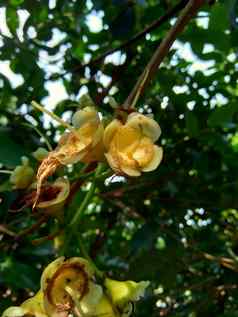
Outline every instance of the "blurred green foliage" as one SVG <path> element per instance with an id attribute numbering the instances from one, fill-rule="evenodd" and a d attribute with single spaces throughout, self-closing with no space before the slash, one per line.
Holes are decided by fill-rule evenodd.
<path id="1" fill-rule="evenodd" d="M 135 179 L 105 181 L 98 178 L 96 194 L 85 212 L 79 231 L 83 234 L 84 243 L 98 266 L 116 278 L 140 280 L 151 280 L 151 287 L 146 297 L 137 307 L 135 316 L 208 317 L 212 315 L 222 317 L 238 316 L 237 256 L 238 252 L 238 158 L 237 154 L 238 90 L 238 31 L 237 16 L 238 4 L 236 0 L 221 0 L 212 6 L 207 6 L 192 21 L 178 40 L 158 71 L 156 78 L 138 103 L 138 110 L 144 113 L 153 113 L 162 130 L 161 142 L 164 149 L 164 159 L 158 170 Z M 30 102 L 34 100 L 45 103 L 48 92 L 46 84 L 50 82 L 63 85 L 68 95 L 67 99 L 55 104 L 54 112 L 60 116 L 74 112 L 81 92 L 87 89 L 104 114 L 109 116 L 113 112 L 105 96 L 112 95 L 120 104 L 125 100 L 146 64 L 171 25 L 169 21 L 136 42 L 119 51 L 114 57 L 102 59 L 85 67 L 83 65 L 128 39 L 164 14 L 177 1 L 169 0 L 140 0 L 135 1 L 99 0 L 84 1 L 62 0 L 1 0 L 0 8 L 5 14 L 9 34 L 1 33 L 0 61 L 10 61 L 10 70 L 22 76 L 22 83 L 15 85 L 4 74 L 0 74 L 0 162 L 3 168 L 12 169 L 19 163 L 22 155 L 30 156 L 33 167 L 37 164 L 30 154 L 40 146 L 45 146 L 33 126 L 48 137 L 52 146 L 56 144 L 56 137 L 63 129 L 51 123 L 45 124 L 43 115 L 31 107 Z M 39 287 L 39 279 L 43 267 L 55 258 L 57 253 L 51 240 L 34 246 L 31 241 L 52 233 L 55 223 L 52 219 L 37 230 L 18 241 L 2 230 L 2 225 L 15 233 L 35 223 L 31 210 L 27 208 L 17 213 L 7 212 L 12 204 L 22 193 L 11 189 L 8 180 L 10 175 L 0 174 L 0 224 L 0 311 L 12 304 L 20 303 Z M 65 213 L 74 213 L 79 207 L 85 192 L 85 186 L 78 190 Z M 71 171 L 66 170 L 58 172 L 74 178 L 83 166 L 77 164 Z M 70 246 L 69 255 L 80 255 L 78 240 Z M 27 17 L 19 34 L 23 14 Z M 103 24 L 95 31 L 95 25 L 98 21 Z"/>

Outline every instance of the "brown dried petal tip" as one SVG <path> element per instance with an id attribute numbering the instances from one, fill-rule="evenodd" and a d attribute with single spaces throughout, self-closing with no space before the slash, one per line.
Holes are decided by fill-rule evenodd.
<path id="1" fill-rule="evenodd" d="M 44 159 L 40 165 L 37 174 L 37 191 L 35 200 L 33 206 L 33 210 L 36 206 L 41 192 L 41 188 L 44 181 L 46 179 L 55 172 L 55 171 L 60 164 L 60 163 L 55 157 L 52 153 Z"/>

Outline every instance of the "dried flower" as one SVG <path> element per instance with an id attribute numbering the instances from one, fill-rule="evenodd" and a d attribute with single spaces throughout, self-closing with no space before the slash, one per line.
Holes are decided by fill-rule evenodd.
<path id="1" fill-rule="evenodd" d="M 37 174 L 37 196 L 35 206 L 39 196 L 41 187 L 43 182 L 46 178 L 54 173 L 58 166 L 77 163 L 79 161 L 87 163 L 103 160 L 103 134 L 104 130 L 98 114 L 95 108 L 87 107 L 76 112 L 73 117 L 74 130 L 63 134 L 58 145 L 54 151 L 50 152 L 48 156 L 44 159 L 39 167 Z"/>
<path id="2" fill-rule="evenodd" d="M 52 215 L 56 215 L 60 216 L 64 205 L 67 198 L 70 192 L 70 184 L 67 178 L 58 178 L 53 184 L 49 184 L 49 186 L 46 185 L 43 190 L 38 202 L 36 206 L 37 209 L 42 210 L 47 213 Z"/>

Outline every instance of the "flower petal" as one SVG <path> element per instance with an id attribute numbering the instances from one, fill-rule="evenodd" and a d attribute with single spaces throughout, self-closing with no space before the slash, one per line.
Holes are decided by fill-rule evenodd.
<path id="1" fill-rule="evenodd" d="M 75 113 L 72 118 L 72 123 L 75 128 L 79 128 L 83 126 L 86 122 L 87 123 L 91 121 L 95 121 L 97 123 L 101 122 L 100 121 L 99 115 L 94 107 L 86 107 L 76 112 Z"/>
<path id="2" fill-rule="evenodd" d="M 128 116 L 126 125 L 132 127 L 132 128 L 140 130 L 143 135 L 150 138 L 154 143 L 159 137 L 161 133 L 161 130 L 159 124 L 153 119 L 144 115 L 137 113 L 133 113 Z"/>
<path id="3" fill-rule="evenodd" d="M 47 317 L 46 313 L 44 309 L 43 302 L 43 293 L 42 291 L 38 291 L 38 292 L 35 296 L 28 299 L 20 306 L 27 311 L 27 315 L 31 315 L 35 317 Z"/>
<path id="4" fill-rule="evenodd" d="M 147 288 L 150 283 L 147 281 L 136 282 L 132 281 L 119 281 L 106 278 L 105 281 L 105 285 L 108 294 L 112 300 L 113 304 L 117 305 L 121 308 L 125 307 L 129 302 L 138 300 L 142 297 L 144 296 L 145 289 Z"/>
<path id="5" fill-rule="evenodd" d="M 2 317 L 24 317 L 24 316 L 26 313 L 25 309 L 24 309 L 21 307 L 15 306 L 13 306 L 8 308 L 3 312 Z"/>
<path id="6" fill-rule="evenodd" d="M 118 152 L 130 153 L 133 152 L 140 142 L 141 136 L 141 132 L 125 125 L 119 129 L 115 137 L 115 146 Z"/>
<path id="7" fill-rule="evenodd" d="M 141 175 L 140 171 L 138 169 L 125 165 L 121 164 L 120 168 L 122 172 L 129 176 L 136 177 Z"/>
<path id="8" fill-rule="evenodd" d="M 147 165 L 152 159 L 154 155 L 154 146 L 152 142 L 149 138 L 145 137 L 147 138 L 143 138 L 133 154 L 133 159 L 135 159 L 141 168 Z"/>
<path id="9" fill-rule="evenodd" d="M 64 204 L 69 194 L 70 190 L 70 185 L 69 181 L 65 178 L 58 178 L 51 186 L 49 189 L 56 190 L 56 194 L 51 199 L 45 200 L 48 198 L 41 200 L 40 198 L 40 202 L 35 206 L 40 209 L 45 209 L 48 213 L 57 215 L 58 212 L 62 210 Z"/>
<path id="10" fill-rule="evenodd" d="M 154 155 L 151 161 L 145 166 L 142 169 L 143 172 L 147 172 L 155 170 L 157 168 L 161 161 L 163 156 L 163 150 L 162 148 L 157 146 L 158 145 L 154 145 Z"/>
<path id="11" fill-rule="evenodd" d="M 108 149 L 113 138 L 120 127 L 122 127 L 122 123 L 119 120 L 115 119 L 111 121 L 110 124 L 107 125 L 104 132 L 104 136 L 103 141 L 106 149 Z"/>
<path id="12" fill-rule="evenodd" d="M 108 162 L 108 163 L 112 169 L 113 170 L 118 173 L 120 172 L 119 164 L 118 163 L 118 159 L 115 157 L 114 156 L 111 152 L 107 152 L 109 153 L 105 153 L 105 156 Z"/>
<path id="13" fill-rule="evenodd" d="M 44 291 L 47 286 L 48 282 L 48 281 L 62 264 L 63 263 L 65 258 L 63 257 L 59 257 L 48 265 L 44 270 L 41 277 L 41 289 Z"/>

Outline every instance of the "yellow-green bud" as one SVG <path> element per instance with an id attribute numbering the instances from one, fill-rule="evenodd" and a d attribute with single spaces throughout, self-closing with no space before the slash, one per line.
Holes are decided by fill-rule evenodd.
<path id="1" fill-rule="evenodd" d="M 17 166 L 14 170 L 10 177 L 10 181 L 14 186 L 14 188 L 19 189 L 24 189 L 26 188 L 32 183 L 34 175 L 34 171 L 32 167 L 29 166 L 29 159 L 25 157 L 22 157 L 22 165 Z"/>
<path id="2" fill-rule="evenodd" d="M 39 147 L 37 150 L 32 153 L 32 155 L 36 160 L 41 161 L 45 158 L 46 158 L 49 153 L 45 148 Z"/>
<path id="3" fill-rule="evenodd" d="M 143 298 L 145 290 L 148 286 L 150 281 L 133 282 L 135 281 L 118 281 L 107 278 L 105 280 L 105 286 L 107 290 L 108 296 L 110 296 L 111 300 L 112 300 L 113 304 L 123 309 L 126 307 L 129 302 L 138 301 L 142 296 Z"/>

